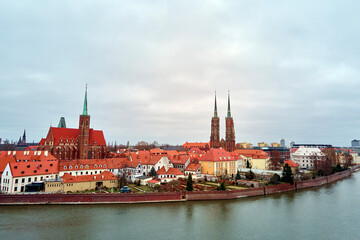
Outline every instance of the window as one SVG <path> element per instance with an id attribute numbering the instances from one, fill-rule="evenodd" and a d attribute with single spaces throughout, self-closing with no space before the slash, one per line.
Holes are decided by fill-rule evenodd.
<path id="1" fill-rule="evenodd" d="M 211 163 L 209 163 L 209 168 L 211 168 Z"/>
<path id="2" fill-rule="evenodd" d="M 16 192 L 17 191 L 17 187 L 14 187 L 14 191 Z"/>
<path id="3" fill-rule="evenodd" d="M 99 167 L 101 168 L 102 166 L 100 163 Z"/>
<path id="4" fill-rule="evenodd" d="M 94 167 L 97 168 L 97 165 L 95 163 Z"/>
<path id="5" fill-rule="evenodd" d="M 64 166 L 64 170 L 68 169 L 66 168 L 68 167 Z"/>
<path id="6" fill-rule="evenodd" d="M 83 165 L 81 165 L 80 167 L 82 170 L 83 166 Z"/>
<path id="7" fill-rule="evenodd" d="M 35 176 L 34 181 L 37 181 L 37 177 L 36 178 Z"/>
<path id="8" fill-rule="evenodd" d="M 31 178 L 28 178 L 28 182 L 31 182 Z"/>
<path id="9" fill-rule="evenodd" d="M 15 179 L 15 184 L 18 184 L 18 179 Z"/>
<path id="10" fill-rule="evenodd" d="M 106 167 L 106 164 L 104 164 L 104 167 Z"/>
<path id="11" fill-rule="evenodd" d="M 85 168 L 88 168 L 88 165 L 86 165 Z"/>
<path id="12" fill-rule="evenodd" d="M 25 183 L 25 178 L 22 178 L 22 183 Z"/>
<path id="13" fill-rule="evenodd" d="M 69 169 L 72 169 L 72 166 L 69 166 Z"/>
<path id="14" fill-rule="evenodd" d="M 78 166 L 76 164 L 75 169 L 78 169 Z"/>
<path id="15" fill-rule="evenodd" d="M 95 171 L 95 174 L 97 174 L 97 171 Z"/>

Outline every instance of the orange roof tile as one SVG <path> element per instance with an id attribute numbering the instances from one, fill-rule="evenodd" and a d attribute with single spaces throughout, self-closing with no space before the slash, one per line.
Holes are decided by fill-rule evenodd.
<path id="1" fill-rule="evenodd" d="M 199 158 L 199 161 L 234 161 L 238 159 L 231 154 L 223 149 L 210 149 L 210 150 Z"/>
<path id="2" fill-rule="evenodd" d="M 58 174 L 59 172 L 59 161 L 57 160 L 51 160 L 53 161 L 33 162 L 15 162 L 9 163 L 10 165 L 11 172 L 13 177 L 30 176 L 43 175 L 54 174 Z"/>
<path id="3" fill-rule="evenodd" d="M 105 171 L 100 174 L 94 175 L 87 175 L 73 176 L 67 173 L 66 172 L 62 178 L 63 180 L 63 183 L 69 183 L 84 182 L 99 181 L 112 180 L 116 180 L 117 178 L 114 174 L 108 171 Z"/>
<path id="4" fill-rule="evenodd" d="M 287 164 L 291 167 L 299 167 L 299 164 L 296 163 L 291 160 L 285 160 L 284 163 L 284 165 Z"/>
<path id="5" fill-rule="evenodd" d="M 186 167 L 185 171 L 197 171 L 201 166 L 201 164 L 197 163 L 191 163 Z"/>
<path id="6" fill-rule="evenodd" d="M 60 171 L 68 171 L 87 170 L 102 169 L 106 169 L 108 168 L 106 159 L 76 159 L 74 160 L 64 160 L 60 161 L 59 167 Z"/>
<path id="7" fill-rule="evenodd" d="M 234 152 L 240 155 L 247 156 L 245 157 L 250 157 L 254 159 L 266 159 L 270 157 L 269 154 L 262 150 L 256 149 L 238 149 L 234 151 Z"/>

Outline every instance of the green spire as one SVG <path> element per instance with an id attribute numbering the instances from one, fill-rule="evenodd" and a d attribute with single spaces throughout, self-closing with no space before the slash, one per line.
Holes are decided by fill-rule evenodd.
<path id="1" fill-rule="evenodd" d="M 83 112 L 82 115 L 88 115 L 87 100 L 87 83 L 86 85 L 85 96 L 83 108 Z"/>
<path id="2" fill-rule="evenodd" d="M 218 117 L 217 112 L 217 108 L 216 95 L 216 90 L 215 92 L 215 99 L 214 112 L 214 116 L 215 118 Z"/>
<path id="3" fill-rule="evenodd" d="M 230 102 L 230 91 L 228 91 L 228 105 L 227 114 L 227 118 L 231 118 Z"/>

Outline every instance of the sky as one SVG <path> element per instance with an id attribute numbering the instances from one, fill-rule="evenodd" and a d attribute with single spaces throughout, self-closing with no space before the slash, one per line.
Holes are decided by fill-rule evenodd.
<path id="1" fill-rule="evenodd" d="M 106 141 L 120 144 L 157 141 L 161 144 L 178 144 L 209 141 L 215 90 L 217 95 L 221 137 L 225 137 L 225 120 L 227 105 L 227 94 L 230 89 L 232 115 L 235 123 L 236 142 L 279 142 L 280 138 L 298 143 L 323 143 L 349 147 L 351 139 L 360 139 L 359 123 L 360 59 L 359 1 L 245 1 L 239 0 L 215 1 L 87 1 L 0 1 L 0 139 L 18 140 L 26 128 L 28 141 L 38 141 L 47 134 L 49 127 L 58 125 L 61 116 L 65 116 L 67 127 L 77 128 L 83 105 L 85 87 L 88 83 L 88 106 L 92 128 L 103 130 Z"/>

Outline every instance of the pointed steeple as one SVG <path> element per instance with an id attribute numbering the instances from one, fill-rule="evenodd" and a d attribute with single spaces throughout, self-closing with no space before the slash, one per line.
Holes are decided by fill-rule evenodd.
<path id="1" fill-rule="evenodd" d="M 215 118 L 218 117 L 217 112 L 217 107 L 216 94 L 216 90 L 215 92 L 215 99 L 214 112 L 214 116 Z"/>
<path id="2" fill-rule="evenodd" d="M 88 115 L 87 100 L 87 83 L 86 85 L 85 96 L 83 108 L 83 112 L 82 115 Z"/>
<path id="3" fill-rule="evenodd" d="M 228 91 L 228 105 L 227 114 L 227 118 L 231 118 L 230 102 L 230 91 Z"/>

